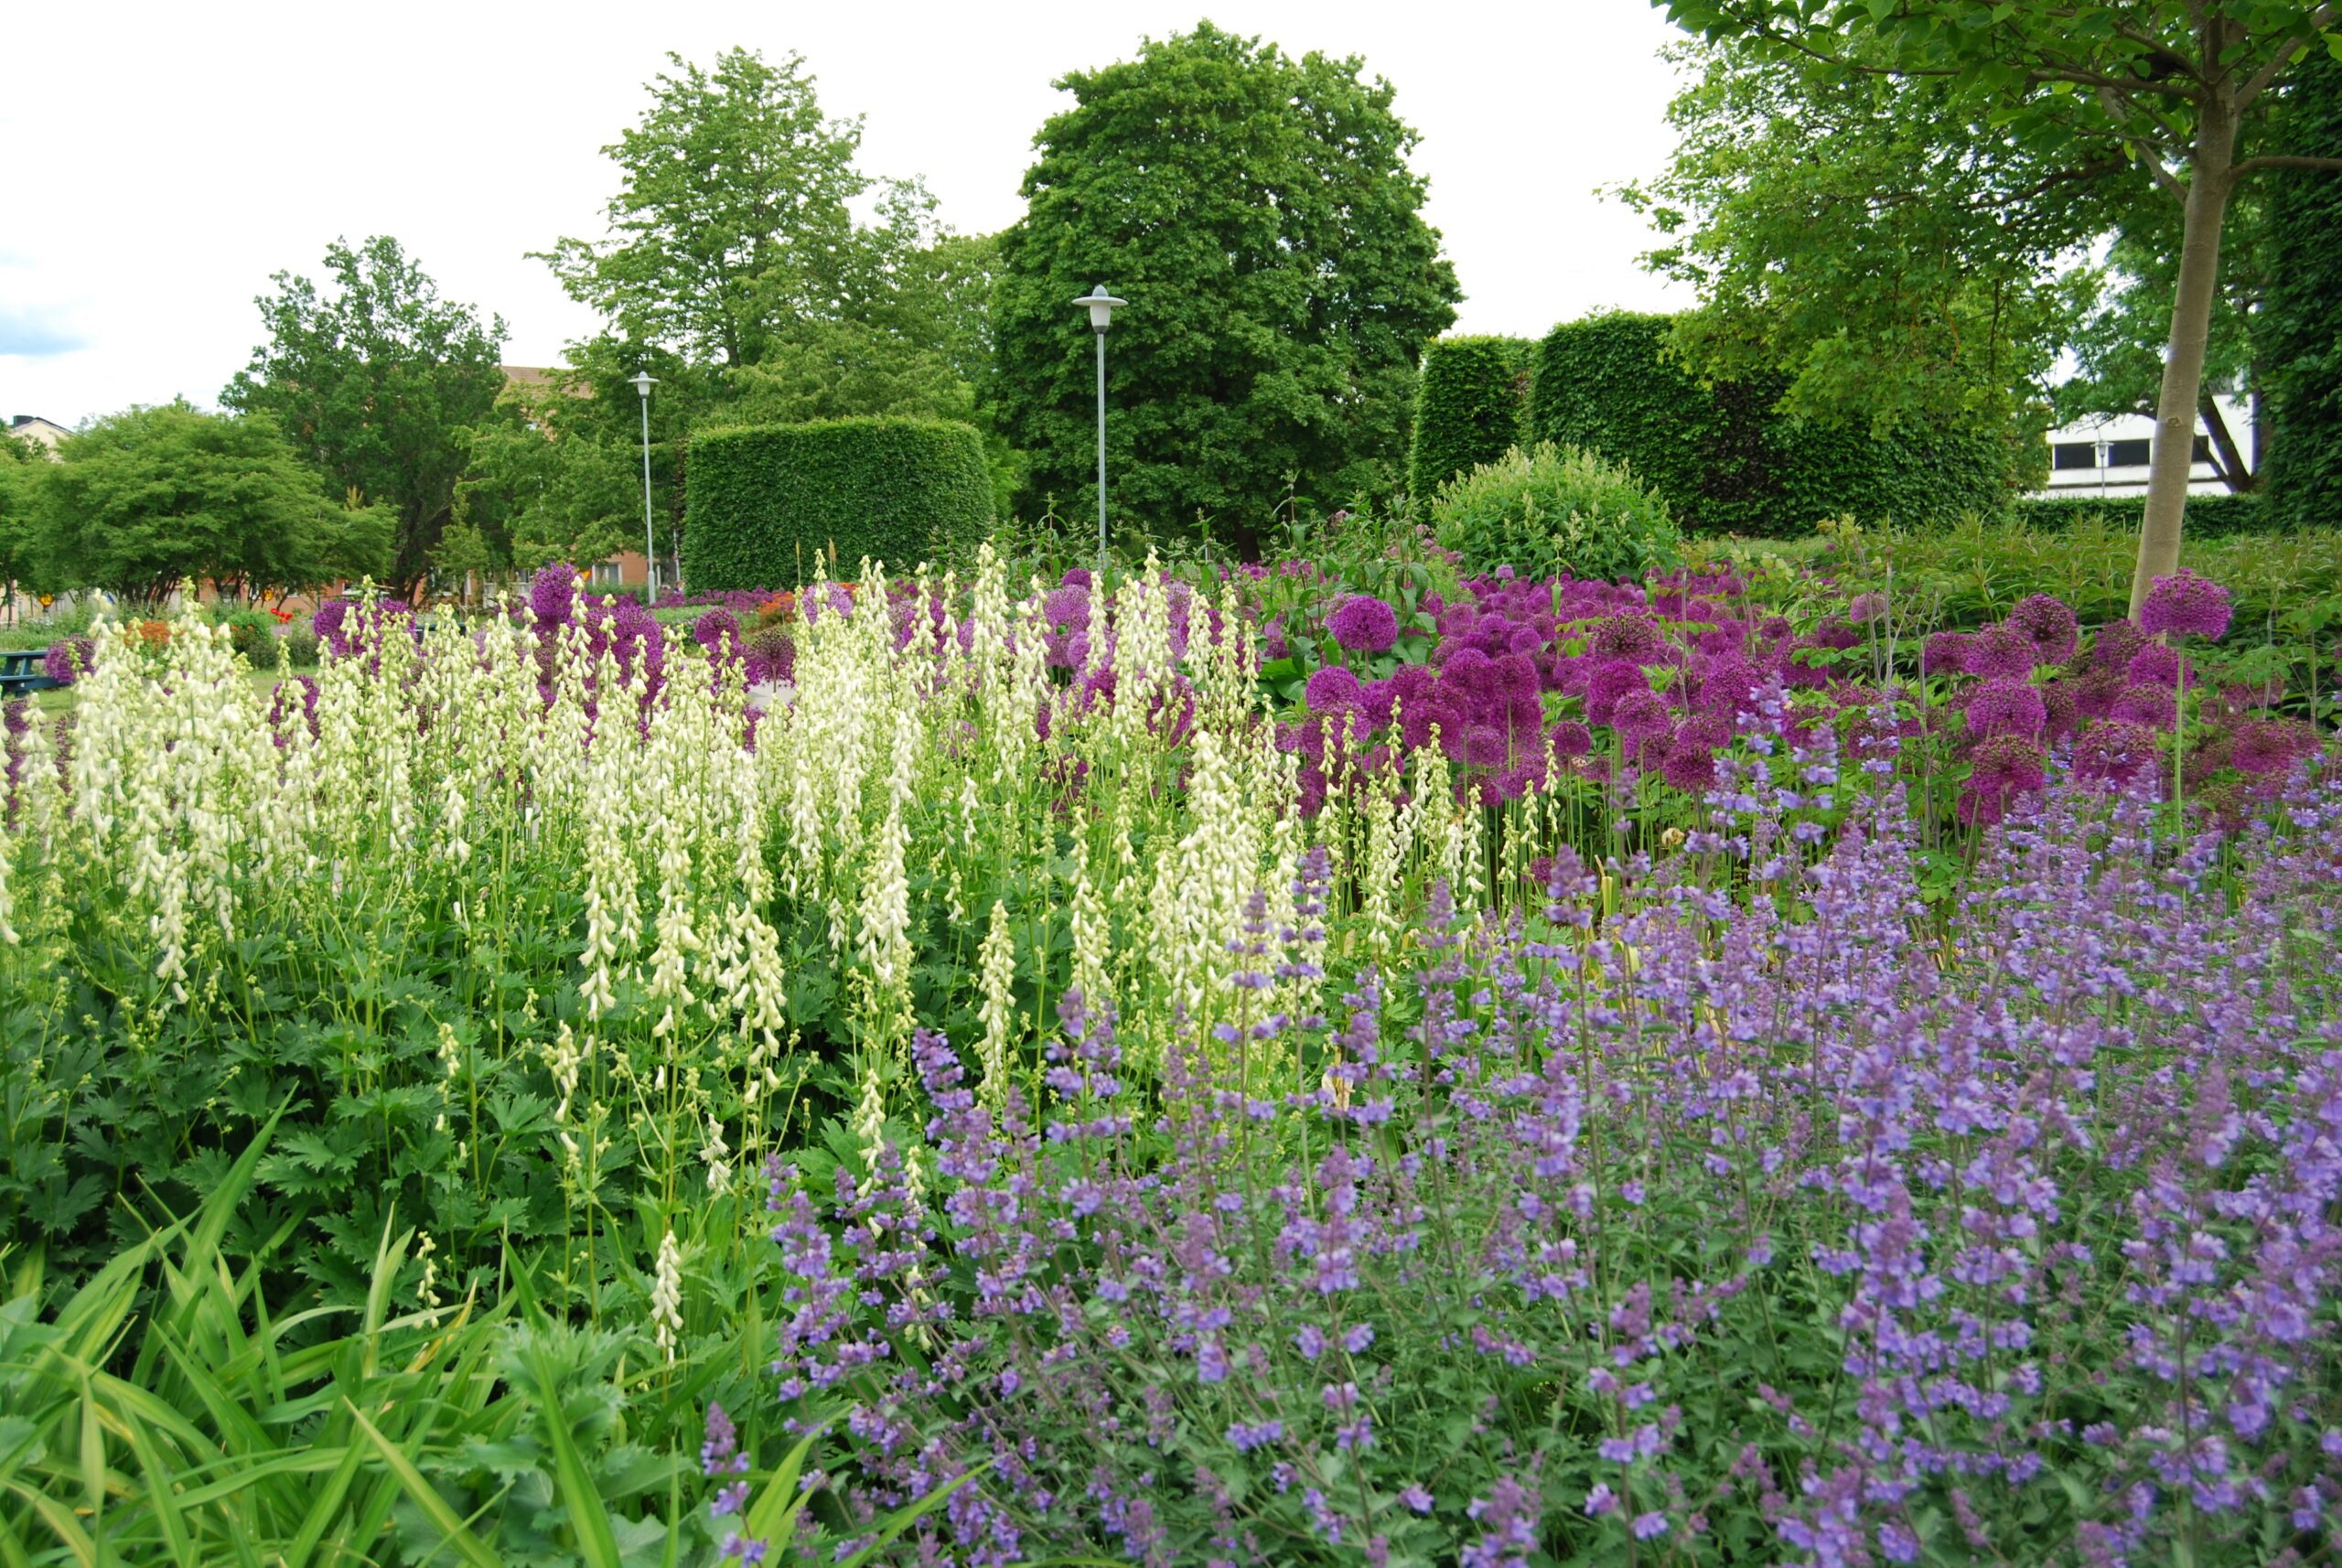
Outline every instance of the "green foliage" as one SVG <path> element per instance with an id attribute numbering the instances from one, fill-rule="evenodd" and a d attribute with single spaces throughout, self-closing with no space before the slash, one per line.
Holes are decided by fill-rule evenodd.
<path id="1" fill-rule="evenodd" d="M 1094 349 L 1073 298 L 1101 284 L 1133 302 L 1116 315 L 1108 347 L 1110 502 L 1121 516 L 1160 531 L 1191 526 L 1249 542 L 1274 512 L 1288 482 L 1328 507 L 1399 488 L 1416 361 L 1423 344 L 1452 323 L 1459 288 L 1420 211 L 1425 186 L 1403 161 L 1415 135 L 1392 112 L 1390 84 L 1360 80 L 1361 62 L 1311 54 L 1299 59 L 1202 23 L 1192 32 L 1144 42 L 1136 59 L 1062 78 L 1077 104 L 1044 124 L 1023 188 L 1028 210 L 999 241 L 1001 279 L 994 305 L 999 413 L 1006 436 L 1033 457 L 1026 503 L 1048 494 L 1070 515 L 1095 515 Z"/>
<path id="2" fill-rule="evenodd" d="M 330 495 L 349 493 L 392 508 L 396 521 L 387 576 L 403 586 L 418 579 L 452 514 L 467 453 L 462 432 L 488 417 L 506 380 L 499 362 L 507 328 L 500 317 L 483 324 L 473 307 L 440 298 L 435 285 L 391 236 L 375 236 L 355 252 L 338 239 L 328 247 L 324 263 L 338 293 L 324 298 L 312 280 L 284 273 L 273 275 L 278 292 L 255 299 L 271 337 L 220 395 L 229 408 L 270 414 L 304 456 L 324 474 Z"/>
<path id="3" fill-rule="evenodd" d="M 2046 381 L 2088 282 L 2087 273 L 2061 274 L 2061 258 L 2099 235 L 2145 178 L 2110 149 L 2079 161 L 2068 150 L 2027 145 L 1942 79 L 1834 71 L 1810 60 L 1786 60 L 1738 38 L 1681 47 L 1675 58 L 1698 71 L 1668 109 L 1678 141 L 1662 176 L 1618 193 L 1670 238 L 1644 263 L 1698 290 L 1702 307 L 1675 320 L 1671 341 L 1703 380 L 1763 381 L 1783 371 L 1782 410 L 1827 424 L 1866 424 L 1881 435 L 1905 425 L 1953 426 L 1992 435 L 2036 435 Z"/>
<path id="4" fill-rule="evenodd" d="M 31 544 L 37 580 L 52 588 L 99 587 L 120 597 L 154 604 L 189 577 L 239 585 L 247 591 L 306 588 L 340 577 L 380 572 L 389 558 L 390 519 L 381 508 L 335 506 L 321 494 L 317 478 L 265 415 L 210 415 L 175 403 L 133 409 L 103 420 L 60 444 L 60 462 L 41 482 Z"/>
<path id="5" fill-rule="evenodd" d="M 1563 575 L 1614 581 L 1638 581 L 1649 572 L 1670 570 L 1677 564 L 1682 541 L 1665 503 L 1635 479 L 1627 468 L 1589 452 L 1541 443 L 1525 452 L 1517 446 L 1492 463 L 1482 464 L 1442 486 L 1432 506 L 1434 526 L 1439 546 L 1458 554 L 1464 575 L 1487 575 L 1506 565 L 1518 576 L 1533 579 Z"/>
<path id="6" fill-rule="evenodd" d="M 1967 512 L 1997 515 L 2007 500 L 2009 478 L 2004 444 L 1978 435 L 1896 431 L 1885 436 L 1782 416 L 1775 406 L 1786 389 L 1783 376 L 1703 386 L 1666 350 L 1671 318 L 1615 311 L 1557 327 L 1540 344 L 1530 424 L 1536 440 L 1588 449 L 1626 467 L 1668 505 L 1679 525 L 1690 532 L 1784 537 L 1807 532 L 1820 519 L 1840 516 L 1918 526 L 1944 522 Z"/>
<path id="7" fill-rule="evenodd" d="M 2143 522 L 2144 497 L 2111 498 L 2061 496 L 2018 498 L 2010 504 L 2009 516 L 2017 525 L 2038 531 L 2061 531 L 2086 518 L 2100 518 L 2108 526 L 2135 533 Z M 2293 526 L 2282 511 L 2257 492 L 2191 496 L 2186 509 L 2189 535 L 2206 539 L 2285 532 Z"/>
<path id="8" fill-rule="evenodd" d="M 1427 511 L 1442 485 L 1480 465 L 1498 461 L 1523 440 L 1530 370 L 1534 345 L 1527 339 L 1489 336 L 1439 338 L 1425 345 L 1417 392 L 1409 472 L 1409 491 L 1419 511 Z"/>
<path id="9" fill-rule="evenodd" d="M 254 671 L 267 671 L 278 669 L 284 660 L 284 649 L 275 630 L 276 621 L 267 612 L 249 607 L 236 607 L 224 604 L 213 607 L 212 623 L 229 628 L 231 645 Z"/>
<path id="10" fill-rule="evenodd" d="M 2271 261 L 2269 285 L 2255 328 L 2270 393 L 2271 443 L 2267 480 L 2272 510 L 2295 527 L 2342 525 L 2342 172 L 2287 169 L 2276 173 L 2268 196 Z M 2303 60 L 2284 119 L 2285 151 L 2310 156 L 2342 154 L 2342 64 L 2322 50 Z"/>
<path id="11" fill-rule="evenodd" d="M 38 487 L 46 473 L 46 460 L 32 444 L 0 430 L 0 583 L 6 585 L 3 591 L 13 597 L 34 571 L 32 517 Z"/>
<path id="12" fill-rule="evenodd" d="M 707 432 L 694 440 L 684 559 L 687 580 L 700 592 L 793 585 L 811 577 L 817 563 L 834 556 L 839 573 L 851 575 L 865 556 L 900 572 L 981 539 L 990 525 L 992 489 L 980 435 L 966 424 L 894 418 L 861 418 Z"/>

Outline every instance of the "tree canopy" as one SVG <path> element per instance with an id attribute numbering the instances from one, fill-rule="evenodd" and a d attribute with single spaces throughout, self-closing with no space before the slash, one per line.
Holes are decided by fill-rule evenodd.
<path id="1" fill-rule="evenodd" d="M 128 410 L 100 421 L 60 444 L 58 463 L 43 474 L 35 494 L 27 545 L 35 579 L 43 588 L 98 588 L 130 601 L 157 603 L 187 579 L 203 579 L 247 592 L 309 587 L 340 577 L 380 574 L 389 559 L 393 519 L 386 508 L 335 504 L 324 496 L 317 475 L 283 437 L 270 416 L 210 414 L 176 402 Z"/>
<path id="2" fill-rule="evenodd" d="M 483 323 L 471 306 L 440 298 L 436 286 L 392 236 L 375 236 L 356 251 L 338 239 L 326 250 L 326 268 L 338 291 L 326 295 L 306 277 L 275 274 L 276 293 L 255 299 L 271 337 L 221 394 L 230 409 L 268 414 L 322 476 L 329 495 L 352 492 L 392 508 L 397 517 L 389 575 L 403 588 L 421 576 L 451 514 L 468 451 L 463 433 L 489 417 L 506 380 L 499 362 L 507 330 L 500 317 Z"/>
<path id="3" fill-rule="evenodd" d="M 1001 279 L 994 299 L 995 394 L 1006 435 L 1033 458 L 1027 493 L 1095 500 L 1092 336 L 1070 301 L 1101 283 L 1132 302 L 1115 317 L 1108 350 L 1112 505 L 1156 527 L 1204 523 L 1241 535 L 1266 522 L 1288 481 L 1330 505 L 1363 489 L 1391 490 L 1402 480 L 1414 367 L 1423 344 L 1452 324 L 1460 291 L 1435 232 L 1420 216 L 1426 187 L 1404 161 L 1416 137 L 1393 112 L 1390 83 L 1362 79 L 1358 59 L 1299 58 L 1202 23 L 1193 32 L 1144 43 L 1136 59 L 1061 79 L 1076 102 L 1043 124 L 1023 188 L 1027 213 L 1000 238 Z"/>

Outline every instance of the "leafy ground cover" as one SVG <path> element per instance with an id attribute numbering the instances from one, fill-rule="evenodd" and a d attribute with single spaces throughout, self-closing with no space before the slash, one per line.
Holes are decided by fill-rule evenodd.
<path id="1" fill-rule="evenodd" d="M 1646 585 L 1460 578 L 1443 551 L 1364 521 L 1311 559 L 1249 572 L 935 575 L 658 610 L 582 599 L 566 570 L 469 621 L 359 601 L 327 607 L 316 671 L 255 682 L 226 628 L 96 628 L 70 712 L 10 711 L 0 870 L 5 1213 L 16 1298 L 0 1372 L 3 1551 L 199 1561 L 208 1541 L 336 1544 L 374 1561 L 702 1561 L 800 1543 L 1001 1563 L 1080 1552 L 1158 1562 L 2315 1560 L 2342 1491 L 2334 1356 L 2337 833 L 2329 639 L 2187 575 L 2132 627 L 2025 593 L 1965 628 L 1858 536 L 1831 563 L 1718 554 Z M 347 1475 L 330 1505 L 281 1477 Z"/>

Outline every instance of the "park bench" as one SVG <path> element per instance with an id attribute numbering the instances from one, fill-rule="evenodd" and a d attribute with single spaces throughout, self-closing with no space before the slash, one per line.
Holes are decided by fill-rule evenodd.
<path id="1" fill-rule="evenodd" d="M 59 682 L 46 673 L 43 664 L 46 650 L 0 651 L 0 698 L 13 698 L 59 685 Z"/>

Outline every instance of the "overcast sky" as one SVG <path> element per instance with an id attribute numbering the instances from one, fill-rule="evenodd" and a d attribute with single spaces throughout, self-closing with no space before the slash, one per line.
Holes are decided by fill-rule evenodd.
<path id="1" fill-rule="evenodd" d="M 1017 189 L 1039 124 L 1070 100 L 1048 84 L 1063 72 L 1132 56 L 1140 39 L 1189 27 L 1199 16 L 1300 53 L 1356 54 L 1397 87 L 1397 112 L 1423 135 L 1415 158 L 1466 293 L 1459 329 L 1531 334 L 1599 306 L 1663 307 L 1681 301 L 1633 260 L 1649 241 L 1639 220 L 1595 188 L 1656 170 L 1669 144 L 1661 116 L 1674 76 L 1656 52 L 1673 35 L 1645 0 L 1230 0 L 1073 5 L 1047 0 L 639 4 L 413 3 L 391 6 L 138 3 L 52 6 L 8 31 L 0 68 L 0 134 L 8 152 L 0 194 L 0 415 L 36 413 L 64 424 L 178 394 L 209 406 L 259 338 L 252 299 L 279 269 L 318 274 L 326 243 L 393 233 L 449 295 L 505 317 L 509 363 L 547 364 L 596 324 L 526 254 L 564 234 L 596 237 L 617 170 L 598 151 L 638 116 L 667 50 L 704 62 L 732 44 L 807 58 L 827 113 L 865 117 L 865 172 L 924 176 L 954 229 L 989 232 L 1020 215 Z"/>

